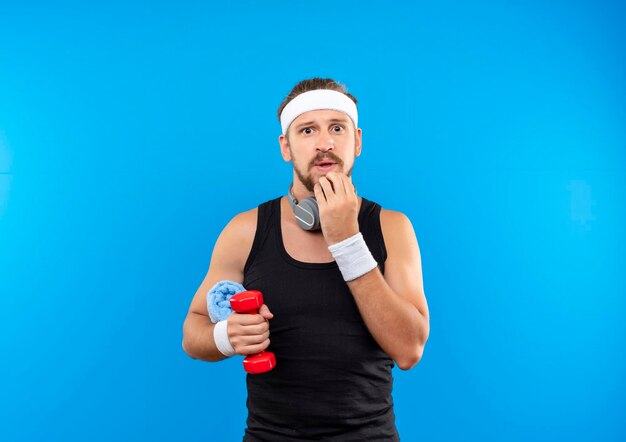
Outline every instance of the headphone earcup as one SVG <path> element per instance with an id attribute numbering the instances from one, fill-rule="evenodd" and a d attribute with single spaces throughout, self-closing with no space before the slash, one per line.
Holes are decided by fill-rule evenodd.
<path id="1" fill-rule="evenodd" d="M 320 226 L 319 208 L 316 199 L 312 196 L 301 201 L 294 207 L 294 211 L 298 224 L 305 230 L 318 230 Z"/>

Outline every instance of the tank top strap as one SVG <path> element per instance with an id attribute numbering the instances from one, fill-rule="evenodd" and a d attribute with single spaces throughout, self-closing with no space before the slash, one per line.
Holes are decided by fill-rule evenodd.
<path id="1" fill-rule="evenodd" d="M 273 234 L 274 219 L 278 213 L 278 206 L 282 197 L 278 197 L 276 198 L 265 202 L 259 205 L 257 209 L 257 225 L 252 247 L 244 267 L 244 274 L 248 271 L 254 260 L 257 254 L 264 246 L 267 242 L 269 236 Z"/>
<path id="2" fill-rule="evenodd" d="M 387 253 L 382 232 L 380 221 L 380 213 L 382 208 L 379 204 L 362 197 L 362 203 L 358 218 L 360 231 L 363 235 L 364 239 L 374 258 L 378 263 L 382 274 L 384 274 L 384 265 L 387 257 Z"/>

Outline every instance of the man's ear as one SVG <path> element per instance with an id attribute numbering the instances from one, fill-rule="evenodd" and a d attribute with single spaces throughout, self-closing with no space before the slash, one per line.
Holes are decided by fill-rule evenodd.
<path id="1" fill-rule="evenodd" d="M 361 154 L 362 142 L 362 131 L 361 127 L 356 129 L 355 138 L 355 157 L 357 157 Z"/>
<path id="2" fill-rule="evenodd" d="M 287 162 L 291 162 L 292 160 L 291 153 L 289 147 L 289 143 L 285 135 L 281 134 L 278 139 L 280 147 L 282 158 Z"/>

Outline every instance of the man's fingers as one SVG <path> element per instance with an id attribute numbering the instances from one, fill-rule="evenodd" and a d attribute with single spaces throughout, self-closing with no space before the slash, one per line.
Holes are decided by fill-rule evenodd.
<path id="1" fill-rule="evenodd" d="M 270 333 L 268 320 L 261 314 L 252 315 L 250 314 L 237 314 L 233 321 L 228 321 L 228 334 L 232 344 L 238 354 L 246 355 L 258 353 L 269 346 L 269 337 Z M 259 311 L 270 317 L 273 317 L 267 306 L 263 305 Z"/>
<path id="2" fill-rule="evenodd" d="M 235 350 L 238 354 L 245 355 L 257 354 L 264 350 L 268 347 L 270 343 L 270 339 L 266 339 L 263 343 L 254 345 L 240 346 L 239 348 L 235 347 Z"/>
<path id="3" fill-rule="evenodd" d="M 263 330 L 256 330 L 251 327 L 246 327 L 245 330 L 241 329 L 236 332 L 230 337 L 231 343 L 238 354 L 246 355 L 260 352 L 269 345 L 269 340 L 270 332 L 267 327 Z"/>
<path id="4" fill-rule="evenodd" d="M 264 317 L 262 318 L 268 319 L 272 319 L 274 315 L 271 312 L 266 304 L 263 304 L 259 310 L 259 314 Z"/>
<path id="5" fill-rule="evenodd" d="M 269 339 L 270 332 L 268 330 L 263 333 L 256 335 L 249 335 L 239 336 L 236 340 L 238 346 L 243 347 L 252 345 L 256 345 L 264 343 L 265 341 Z"/>
<path id="6" fill-rule="evenodd" d="M 253 325 L 258 324 L 262 324 L 266 322 L 266 318 L 259 314 L 248 314 L 240 313 L 234 312 L 236 313 L 231 314 L 232 320 L 230 322 L 245 326 Z M 229 319 L 230 321 L 230 316 Z"/>
<path id="7" fill-rule="evenodd" d="M 319 182 L 320 185 L 324 194 L 325 200 L 326 201 L 331 201 L 333 198 L 335 194 L 332 188 L 331 183 L 327 177 L 320 177 Z"/>
<path id="8" fill-rule="evenodd" d="M 341 182 L 343 191 L 345 195 L 350 196 L 356 194 L 354 185 L 352 184 L 351 179 L 347 175 L 341 174 L 337 174 L 339 179 Z"/>
<path id="9" fill-rule="evenodd" d="M 246 326 L 238 324 L 228 324 L 228 332 L 229 338 L 238 342 L 241 339 L 251 336 L 258 336 L 263 334 L 269 331 L 269 325 L 267 321 L 262 324 L 258 325 L 250 325 Z"/>
<path id="10" fill-rule="evenodd" d="M 323 204 L 326 202 L 326 198 L 322 188 L 321 184 L 317 183 L 314 187 L 314 193 L 318 204 Z"/>
<path id="11" fill-rule="evenodd" d="M 346 194 L 346 190 L 344 180 L 345 175 L 335 172 L 330 172 L 325 176 L 330 182 L 333 187 L 334 193 L 338 195 Z"/>

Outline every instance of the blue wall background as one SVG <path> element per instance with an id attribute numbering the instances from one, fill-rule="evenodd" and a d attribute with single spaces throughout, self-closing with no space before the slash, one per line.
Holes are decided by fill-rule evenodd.
<path id="1" fill-rule="evenodd" d="M 421 246 L 425 287 L 431 314 L 431 335 L 421 364 L 407 372 L 394 369 L 397 424 L 404 441 L 509 440 L 623 441 L 626 437 L 626 277 L 626 173 L 625 6 L 617 1 L 500 1 L 395 3 L 232 2 L 228 4 L 156 2 L 4 2 L 0 9 L 0 437 L 5 441 L 241 440 L 245 419 L 245 381 L 239 358 L 215 364 L 191 360 L 181 349 L 182 324 L 192 297 L 205 274 L 218 233 L 233 215 L 284 193 L 292 171 L 278 154 L 276 108 L 297 80 L 328 75 L 346 84 L 359 100 L 365 147 L 353 175 L 360 194 L 410 216 Z"/>

